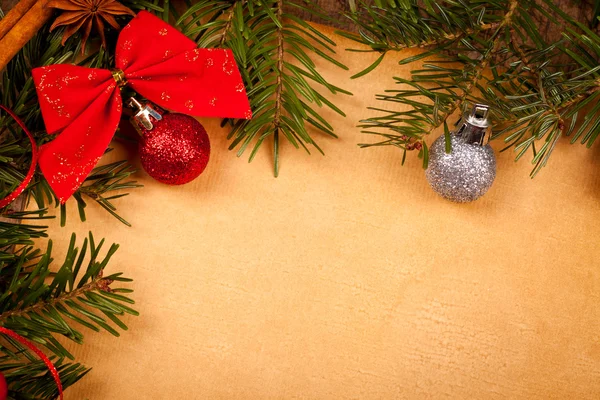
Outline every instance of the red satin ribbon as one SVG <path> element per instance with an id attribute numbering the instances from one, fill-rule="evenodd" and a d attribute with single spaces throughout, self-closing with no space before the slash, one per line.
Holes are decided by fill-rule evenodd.
<path id="1" fill-rule="evenodd" d="M 59 395 L 61 400 L 63 399 L 63 389 L 58 372 L 56 368 L 49 358 L 38 348 L 25 338 L 13 331 L 0 326 L 0 332 L 14 339 L 20 343 L 24 345 L 34 352 L 37 356 L 41 358 L 48 368 L 56 383 L 58 389 Z"/>
<path id="2" fill-rule="evenodd" d="M 37 162 L 38 156 L 38 149 L 35 141 L 33 135 L 29 131 L 22 120 L 13 112 L 9 109 L 2 105 L 0 105 L 0 109 L 4 110 L 7 113 L 14 119 L 28 137 L 31 143 L 32 149 L 32 158 L 31 165 L 27 173 L 25 178 L 19 186 L 12 192 L 7 196 L 0 200 L 0 208 L 4 208 L 18 197 L 26 188 L 30 182 L 33 177 L 35 170 Z"/>
<path id="3" fill-rule="evenodd" d="M 70 65 L 54 65 L 34 69 L 32 73 L 38 94 L 42 113 L 48 133 L 57 136 L 53 141 L 41 147 L 39 161 L 42 172 L 62 204 L 76 191 L 94 167 L 110 143 L 121 117 L 122 101 L 119 86 L 126 83 L 143 96 L 163 108 L 196 116 L 240 118 L 251 118 L 251 112 L 244 85 L 231 50 L 217 49 L 199 49 L 194 42 L 167 23 L 147 12 L 141 11 L 120 33 L 115 54 L 116 73 L 102 69 L 93 69 Z"/>

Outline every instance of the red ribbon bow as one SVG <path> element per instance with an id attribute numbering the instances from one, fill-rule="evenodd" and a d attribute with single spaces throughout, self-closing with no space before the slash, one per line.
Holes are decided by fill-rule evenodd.
<path id="1" fill-rule="evenodd" d="M 40 148 L 39 163 L 42 171 L 61 203 L 65 202 L 80 186 L 106 150 L 116 130 L 121 117 L 122 101 L 119 88 L 125 84 L 131 86 L 135 91 L 163 108 L 195 116 L 242 118 L 249 119 L 252 115 L 243 82 L 231 50 L 197 48 L 196 44 L 170 25 L 149 13 L 142 11 L 120 33 L 115 54 L 116 70 L 93 69 L 70 65 L 54 65 L 33 69 L 33 75 L 46 128 L 49 134 L 58 134 L 54 140 Z"/>

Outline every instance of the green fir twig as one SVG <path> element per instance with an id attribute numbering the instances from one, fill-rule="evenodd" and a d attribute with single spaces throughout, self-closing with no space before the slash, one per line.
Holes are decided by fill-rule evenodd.
<path id="1" fill-rule="evenodd" d="M 424 159 L 423 166 L 427 167 L 426 142 L 432 133 L 443 127 L 446 134 L 450 129 L 446 120 L 466 103 L 483 102 L 492 105 L 493 139 L 502 138 L 506 143 L 505 149 L 515 149 L 518 159 L 528 153 L 532 155 L 532 177 L 546 164 L 561 136 L 572 136 L 571 142 L 579 141 L 591 147 L 600 132 L 600 108 L 597 104 L 600 97 L 600 77 L 599 73 L 600 38 L 585 24 L 576 21 L 555 5 L 551 0 L 535 1 L 492 0 L 486 2 L 412 1 L 392 1 L 391 8 L 380 5 L 371 8 L 360 2 L 349 16 L 359 27 L 359 34 L 344 34 L 349 38 L 362 43 L 383 54 L 377 62 L 354 76 L 358 78 L 375 69 L 386 54 L 408 48 L 424 48 L 423 53 L 400 60 L 401 65 L 426 60 L 421 66 L 412 69 L 410 77 L 395 77 L 397 87 L 377 96 L 381 106 L 370 108 L 379 114 L 360 122 L 365 133 L 381 137 L 381 141 L 360 145 L 364 147 L 393 145 L 403 150 L 405 160 L 407 149 L 422 148 L 419 154 Z M 553 24 L 567 26 L 560 41 L 546 42 L 532 16 L 545 19 Z"/>

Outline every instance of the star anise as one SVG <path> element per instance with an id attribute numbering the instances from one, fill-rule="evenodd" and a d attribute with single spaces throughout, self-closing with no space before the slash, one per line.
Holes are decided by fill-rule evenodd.
<path id="1" fill-rule="evenodd" d="M 51 31 L 57 27 L 62 26 L 66 26 L 62 39 L 63 46 L 67 39 L 80 30 L 82 31 L 82 52 L 84 51 L 86 42 L 89 37 L 93 25 L 100 36 L 103 45 L 106 49 L 106 41 L 104 33 L 104 21 L 119 31 L 120 27 L 114 17 L 116 15 L 124 15 L 129 14 L 135 16 L 135 13 L 127 7 L 114 0 L 52 0 L 48 2 L 47 6 L 63 10 L 62 14 L 55 20 L 51 27 Z"/>

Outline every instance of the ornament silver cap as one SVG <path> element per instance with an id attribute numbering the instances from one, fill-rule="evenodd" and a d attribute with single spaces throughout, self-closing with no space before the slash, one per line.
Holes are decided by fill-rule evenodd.
<path id="1" fill-rule="evenodd" d="M 486 134 L 488 130 L 489 124 L 488 116 L 491 108 L 487 105 L 481 104 L 474 104 L 469 114 L 464 114 L 461 125 L 456 132 L 456 134 L 468 143 L 481 145 L 485 145 Z"/>
<path id="2" fill-rule="evenodd" d="M 127 102 L 127 106 L 136 109 L 136 114 L 132 118 L 132 122 L 134 126 L 140 135 L 143 135 L 142 129 L 147 130 L 151 130 L 154 128 L 153 121 L 158 121 L 162 120 L 162 115 L 157 111 L 147 102 L 142 105 L 138 100 L 133 97 L 130 97 Z"/>

